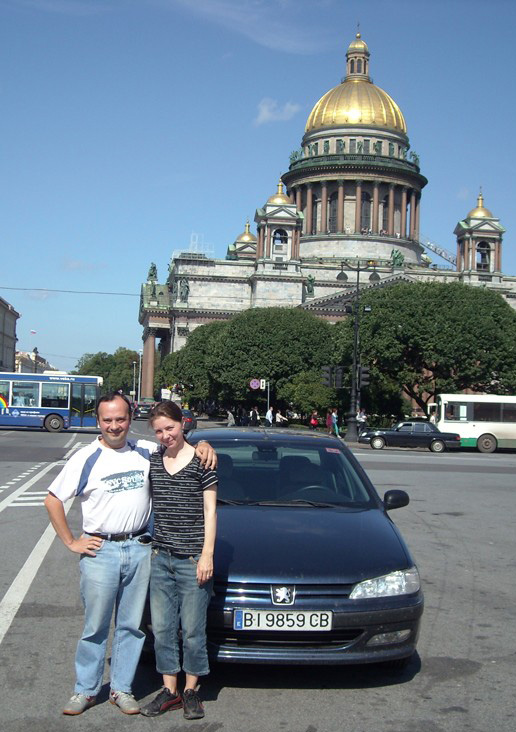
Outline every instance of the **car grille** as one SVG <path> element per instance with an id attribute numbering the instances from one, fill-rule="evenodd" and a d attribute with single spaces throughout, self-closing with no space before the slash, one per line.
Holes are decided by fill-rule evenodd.
<path id="1" fill-rule="evenodd" d="M 216 581 L 214 585 L 214 594 L 228 602 L 240 604 L 246 601 L 259 604 L 263 602 L 270 602 L 271 596 L 271 583 L 277 586 L 283 584 L 288 585 L 295 584 L 296 590 L 296 606 L 303 601 L 316 601 L 319 605 L 319 601 L 323 600 L 328 602 L 341 600 L 349 598 L 353 584 L 299 584 L 286 582 L 262 583 L 224 582 Z"/>
<path id="2" fill-rule="evenodd" d="M 283 632 L 279 631 L 265 632 L 253 630 L 247 633 L 234 631 L 228 628 L 223 629 L 219 628 L 215 629 L 208 627 L 208 634 L 209 642 L 219 646 L 239 648 L 276 648 L 280 647 L 287 648 L 329 648 L 351 644 L 361 636 L 364 630 L 356 628 L 348 629 L 335 629 L 326 633 L 306 631 L 295 631 Z"/>

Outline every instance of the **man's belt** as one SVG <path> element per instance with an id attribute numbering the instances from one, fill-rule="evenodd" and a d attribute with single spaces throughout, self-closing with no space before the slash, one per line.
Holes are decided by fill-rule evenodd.
<path id="1" fill-rule="evenodd" d="M 87 532 L 89 535 L 97 537 L 107 541 L 123 541 L 137 537 L 147 532 L 147 527 L 142 529 L 134 532 L 127 533 L 113 534 L 105 534 L 96 532 Z"/>

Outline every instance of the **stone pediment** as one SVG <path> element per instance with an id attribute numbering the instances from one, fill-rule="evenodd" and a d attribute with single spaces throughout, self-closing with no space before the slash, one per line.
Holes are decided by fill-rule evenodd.
<path id="1" fill-rule="evenodd" d="M 468 232 L 473 232 L 489 234 L 491 233 L 498 235 L 501 233 L 505 233 L 505 229 L 497 220 L 491 219 L 470 219 L 466 220 L 463 220 L 458 223 L 454 231 L 454 234 L 459 235 Z"/>
<path id="2" fill-rule="evenodd" d="M 287 218 L 295 220 L 300 216 L 294 204 L 290 206 L 272 206 L 268 205 L 266 209 L 265 216 L 268 218 Z"/>
<path id="3" fill-rule="evenodd" d="M 356 285 L 351 282 L 349 286 L 333 294 L 318 298 L 308 300 L 297 307 L 322 315 L 338 315 L 343 316 L 345 313 L 345 306 L 351 304 L 355 298 L 356 290 Z M 392 274 L 376 282 L 365 282 L 360 285 L 360 292 L 362 293 L 375 289 L 382 288 L 401 283 L 417 283 L 418 279 L 402 272 Z"/>

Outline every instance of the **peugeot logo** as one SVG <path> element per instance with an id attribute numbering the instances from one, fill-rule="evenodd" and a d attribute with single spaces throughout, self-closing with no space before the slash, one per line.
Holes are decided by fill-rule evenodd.
<path id="1" fill-rule="evenodd" d="M 295 600 L 295 586 L 271 586 L 271 593 L 272 603 L 275 605 L 293 605 Z"/>

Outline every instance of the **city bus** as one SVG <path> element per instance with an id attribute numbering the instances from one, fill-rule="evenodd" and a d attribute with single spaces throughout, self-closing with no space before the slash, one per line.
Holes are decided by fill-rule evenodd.
<path id="1" fill-rule="evenodd" d="M 62 372 L 48 372 L 40 374 L 18 373 L 8 373 L 0 372 L 0 426 L 15 427 L 39 427 L 51 432 L 57 432 L 70 427 L 97 427 L 95 408 L 103 378 L 97 376 L 73 375 Z"/>
<path id="2" fill-rule="evenodd" d="M 516 448 L 516 396 L 511 396 L 488 394 L 458 394 L 441 394 L 436 397 L 435 402 L 428 405 L 430 419 L 442 431 L 459 433 L 462 447 L 475 447 L 482 453 L 492 453 L 498 448 Z"/>

